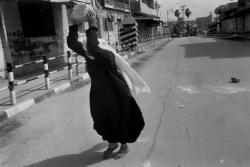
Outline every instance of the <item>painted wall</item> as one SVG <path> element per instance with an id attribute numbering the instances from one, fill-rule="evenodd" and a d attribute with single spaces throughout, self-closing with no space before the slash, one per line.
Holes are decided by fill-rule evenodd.
<path id="1" fill-rule="evenodd" d="M 116 45 L 116 42 L 118 42 L 118 33 L 119 29 L 117 21 L 118 15 L 118 12 L 112 11 L 111 14 L 113 16 L 112 27 L 113 25 L 113 30 L 111 31 L 106 31 L 104 28 L 104 19 L 108 17 L 107 14 L 109 11 L 104 11 L 104 12 L 100 14 L 99 21 L 99 29 L 100 37 L 106 40 L 107 42 L 108 40 L 114 49 Z M 118 16 L 122 18 L 120 19 L 124 19 L 121 17 L 125 17 L 124 16 L 120 16 Z M 121 15 L 120 13 L 119 15 Z"/>
<path id="2" fill-rule="evenodd" d="M 225 20 L 222 21 L 222 25 L 221 29 L 223 33 L 233 33 L 235 30 L 235 19 L 233 18 Z"/>
<path id="3" fill-rule="evenodd" d="M 2 42 L 1 38 L 0 41 L 0 70 L 5 68 L 5 61 L 3 49 Z M 5 74 L 7 73 L 3 72 L 0 72 L 0 79 L 4 79 L 6 77 Z"/>
<path id="4" fill-rule="evenodd" d="M 245 20 L 245 24 L 246 30 L 249 34 L 250 32 L 250 13 L 246 15 Z"/>
<path id="5" fill-rule="evenodd" d="M 24 37 L 22 29 L 21 23 L 18 6 L 17 2 L 10 2 L 4 1 L 3 6 L 4 11 L 5 21 L 9 46 L 13 63 L 15 65 L 36 60 L 40 60 L 43 56 L 52 57 L 60 55 L 64 55 L 67 48 L 66 43 L 66 35 L 68 31 L 68 25 L 66 14 L 66 10 L 65 6 L 58 3 L 53 3 L 52 6 L 56 35 L 52 36 L 40 37 Z M 31 65 L 14 72 L 17 75 L 25 73 L 28 73 L 37 69 L 41 69 L 42 65 Z M 51 64 L 60 63 L 64 63 L 64 59 L 53 61 L 52 60 Z"/>
<path id="6" fill-rule="evenodd" d="M 241 34 L 242 32 L 243 34 L 243 23 L 245 18 L 243 17 L 237 17 L 236 20 L 236 32 Z"/>

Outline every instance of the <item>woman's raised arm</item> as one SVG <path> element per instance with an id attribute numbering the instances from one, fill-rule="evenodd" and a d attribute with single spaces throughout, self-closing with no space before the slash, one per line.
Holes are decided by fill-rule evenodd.
<path id="1" fill-rule="evenodd" d="M 69 28 L 69 33 L 67 39 L 67 41 L 68 47 L 78 54 L 84 57 L 86 57 L 86 53 L 84 49 L 83 50 L 83 45 L 82 43 L 78 41 L 78 25 L 71 25 Z"/>

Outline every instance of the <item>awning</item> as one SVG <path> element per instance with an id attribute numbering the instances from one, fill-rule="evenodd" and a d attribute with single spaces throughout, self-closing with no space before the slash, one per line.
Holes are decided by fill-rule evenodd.
<path id="1" fill-rule="evenodd" d="M 91 0 L 70 0 L 68 1 L 72 1 L 77 4 L 81 4 L 82 3 L 87 4 L 91 4 Z"/>
<path id="2" fill-rule="evenodd" d="M 91 0 L 11 0 L 9 1 L 24 2 L 44 2 L 59 3 L 66 3 L 71 2 L 80 3 L 91 4 Z"/>
<path id="3" fill-rule="evenodd" d="M 136 21 L 147 21 L 160 22 L 160 17 L 154 15 L 144 14 L 137 14 L 133 16 Z"/>
<path id="4" fill-rule="evenodd" d="M 130 15 L 129 14 L 125 15 L 125 16 L 122 23 L 125 24 L 129 24 L 129 25 L 133 24 L 137 24 L 136 23 L 135 19 Z"/>
<path id="5" fill-rule="evenodd" d="M 47 1 L 58 3 L 63 3 L 71 1 L 69 0 L 49 0 Z"/>

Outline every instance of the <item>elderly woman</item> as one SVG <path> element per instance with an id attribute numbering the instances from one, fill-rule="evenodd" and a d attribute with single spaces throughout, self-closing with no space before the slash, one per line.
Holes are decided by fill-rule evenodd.
<path id="1" fill-rule="evenodd" d="M 123 157 L 129 151 L 127 143 L 132 143 L 136 141 L 144 126 L 144 120 L 140 109 L 130 91 L 129 86 L 122 73 L 122 66 L 129 66 L 125 63 L 124 63 L 120 56 L 115 55 L 112 51 L 101 48 L 99 45 L 97 33 L 97 25 L 96 14 L 91 10 L 89 10 L 86 15 L 89 24 L 89 28 L 86 32 L 87 40 L 87 51 L 85 50 L 82 43 L 78 41 L 78 25 L 74 25 L 70 26 L 67 41 L 69 48 L 85 58 L 87 63 L 87 70 L 91 79 L 90 100 L 90 109 L 94 124 L 94 128 L 100 136 L 102 136 L 103 140 L 108 141 L 109 145 L 107 149 L 104 153 L 104 158 L 111 158 L 118 159 Z M 114 154 L 114 150 L 118 147 L 119 142 L 121 145 L 119 151 Z M 132 85 L 134 80 L 137 80 L 130 77 Z"/>

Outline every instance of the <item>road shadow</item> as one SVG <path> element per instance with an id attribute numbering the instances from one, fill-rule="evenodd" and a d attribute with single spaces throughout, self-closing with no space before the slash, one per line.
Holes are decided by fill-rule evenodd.
<path id="1" fill-rule="evenodd" d="M 22 126 L 22 123 L 18 120 L 14 118 L 10 118 L 10 119 L 4 121 L 0 123 L 0 149 L 10 144 L 11 144 L 12 141 L 14 137 L 15 136 L 11 133 L 16 130 L 21 126 Z"/>
<path id="2" fill-rule="evenodd" d="M 100 162 L 104 160 L 102 156 L 102 152 L 99 152 L 106 147 L 107 147 L 107 143 L 103 142 L 96 145 L 95 145 L 89 149 L 79 154 L 73 154 L 56 157 L 49 159 L 33 164 L 26 166 L 23 167 L 86 167 Z"/>
<path id="3" fill-rule="evenodd" d="M 213 42 L 197 43 L 180 45 L 185 48 L 185 58 L 186 58 L 207 57 L 212 59 L 229 58 L 237 58 L 250 57 L 250 51 L 249 47 L 250 45 L 250 41 L 244 41 L 226 40 L 217 40 Z"/>
<path id="4" fill-rule="evenodd" d="M 23 87 L 23 88 L 19 90 L 18 88 L 16 91 L 16 97 L 18 101 L 21 98 L 31 94 L 35 92 L 43 91 L 47 91 L 46 86 L 45 88 L 45 84 L 44 82 L 42 83 L 38 83 L 33 86 L 25 87 Z M 6 96 L 0 98 L 0 106 L 12 106 L 10 99 L 9 94 L 4 95 Z M 66 73 L 65 75 L 63 75 L 53 78 L 50 80 L 51 84 L 52 85 L 57 83 L 61 81 L 67 81 L 68 79 L 68 77 Z"/>

